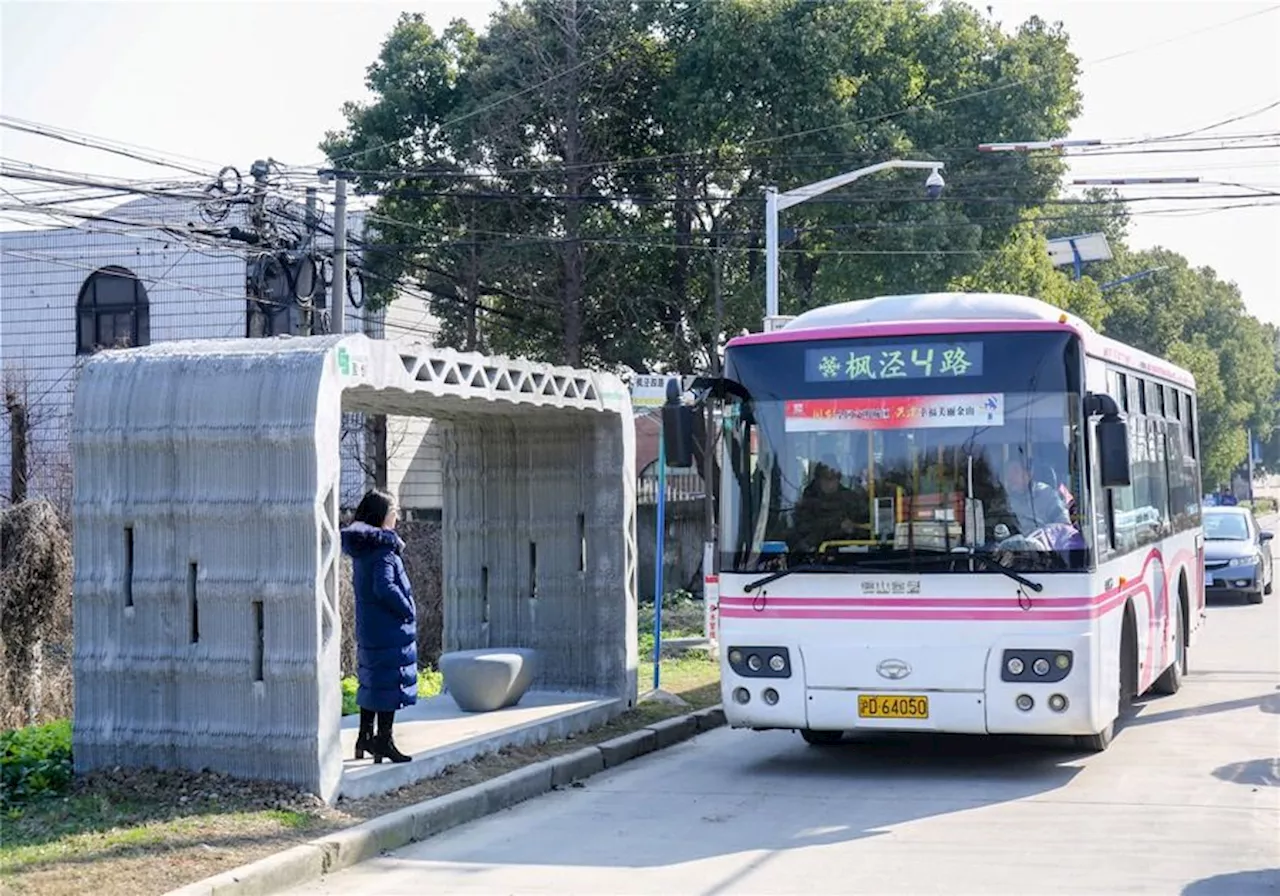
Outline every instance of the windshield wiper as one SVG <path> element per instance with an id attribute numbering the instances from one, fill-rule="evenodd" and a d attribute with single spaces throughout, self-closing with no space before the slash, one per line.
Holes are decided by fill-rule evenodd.
<path id="1" fill-rule="evenodd" d="M 744 586 L 744 592 L 748 593 L 793 573 L 821 573 L 850 574 L 864 572 L 871 572 L 884 574 L 899 573 L 903 571 L 874 565 L 840 566 L 817 564 L 804 564 L 778 571 L 748 584 Z"/>
<path id="2" fill-rule="evenodd" d="M 991 558 L 971 550 L 954 552 L 962 556 L 966 556 L 981 563 L 987 569 L 999 572 L 1020 584 L 1038 593 L 1043 590 L 1043 585 L 1007 568 Z"/>

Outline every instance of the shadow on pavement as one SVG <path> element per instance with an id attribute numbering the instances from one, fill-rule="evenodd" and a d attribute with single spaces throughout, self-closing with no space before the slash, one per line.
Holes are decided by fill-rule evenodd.
<path id="1" fill-rule="evenodd" d="M 622 867 L 668 867 L 719 856 L 761 852 L 749 865 L 705 893 L 724 891 L 777 853 L 886 835 L 899 824 L 1030 798 L 1062 788 L 1080 771 L 1072 757 L 1046 747 L 1044 739 L 885 734 L 827 747 L 809 747 L 792 733 L 725 732 L 651 763 L 636 766 L 573 791 L 573 810 L 561 813 L 564 824 L 547 825 L 547 811 L 509 814 L 503 825 L 471 830 L 469 837 L 444 837 L 429 845 L 429 862 L 491 869 L 501 865 Z"/>
<path id="2" fill-rule="evenodd" d="M 1280 894 L 1280 868 L 1229 873 L 1203 879 L 1190 884 L 1182 890 L 1182 896 L 1259 896 Z"/>
<path id="3" fill-rule="evenodd" d="M 1263 712 L 1276 714 L 1280 714 L 1280 692 L 1275 692 L 1179 709 L 1153 712 L 1141 712 L 1125 720 L 1123 727 L 1133 727 L 1225 712 L 1256 707 Z"/>
<path id="4" fill-rule="evenodd" d="M 1264 758 L 1230 763 L 1214 770 L 1214 776 L 1226 782 L 1253 786 L 1280 787 L 1280 758 Z"/>

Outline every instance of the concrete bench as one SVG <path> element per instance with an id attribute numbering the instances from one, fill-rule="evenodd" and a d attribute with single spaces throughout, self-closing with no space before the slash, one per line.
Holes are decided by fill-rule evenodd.
<path id="1" fill-rule="evenodd" d="M 537 652 L 528 648 L 490 648 L 454 652 L 441 655 L 438 664 L 444 680 L 445 689 L 464 712 L 487 712 L 516 705 L 532 683 L 536 669 Z"/>

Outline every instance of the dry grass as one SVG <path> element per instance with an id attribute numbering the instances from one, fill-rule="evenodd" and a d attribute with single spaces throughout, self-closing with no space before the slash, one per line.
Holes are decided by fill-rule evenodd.
<path id="1" fill-rule="evenodd" d="M 114 772 L 83 780 L 71 796 L 30 805 L 21 816 L 0 819 L 0 891 L 22 894 L 80 894 L 91 891 L 97 896 L 142 896 L 159 893 L 247 863 L 334 830 L 348 827 L 397 809 L 476 784 L 521 767 L 626 733 L 688 710 L 648 702 L 597 729 L 576 737 L 535 746 L 510 749 L 448 769 L 443 775 L 385 795 L 325 807 L 312 797 L 277 785 L 241 782 L 213 774 Z M 719 703 L 718 665 L 702 658 L 663 661 L 662 688 L 683 697 L 696 709 Z M 651 687 L 652 666 L 641 665 L 641 692 Z"/>

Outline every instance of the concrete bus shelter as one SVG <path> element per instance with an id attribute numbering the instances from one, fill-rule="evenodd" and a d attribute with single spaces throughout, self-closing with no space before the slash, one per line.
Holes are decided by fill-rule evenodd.
<path id="1" fill-rule="evenodd" d="M 298 785 L 332 802 L 342 789 L 338 507 L 341 412 L 430 416 L 442 427 L 444 650 L 529 647 L 538 651 L 536 689 L 599 696 L 618 712 L 634 704 L 637 694 L 634 426 L 628 391 L 614 375 L 374 340 L 358 335 L 170 343 L 98 354 L 84 365 L 75 393 L 73 433 L 74 485 L 75 765 L 78 772 L 112 766 L 204 769 Z"/>

